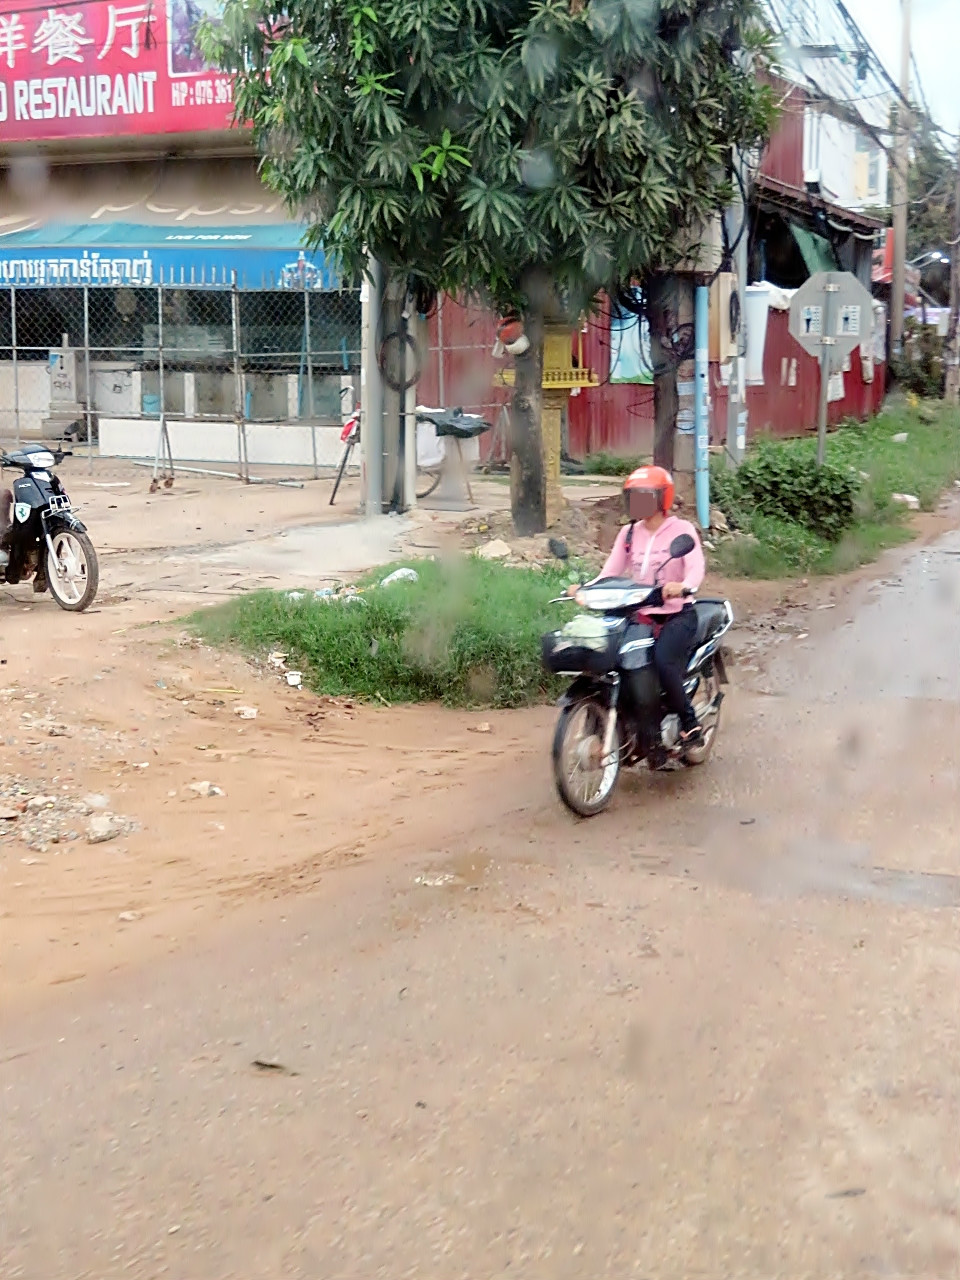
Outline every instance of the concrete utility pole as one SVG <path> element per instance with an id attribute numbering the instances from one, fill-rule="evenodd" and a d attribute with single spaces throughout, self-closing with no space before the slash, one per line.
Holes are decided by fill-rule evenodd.
<path id="1" fill-rule="evenodd" d="M 731 266 L 735 274 L 739 308 L 740 326 L 737 338 L 737 355 L 730 365 L 730 380 L 728 390 L 726 444 L 726 466 L 737 467 L 743 459 L 746 445 L 748 414 L 745 392 L 744 371 L 747 339 L 745 319 L 749 242 L 748 224 L 749 212 L 749 169 L 742 152 L 734 151 L 734 163 L 740 181 L 735 183 L 734 203 L 728 213 L 727 228 L 731 241 L 740 235 Z"/>
<path id="2" fill-rule="evenodd" d="M 960 404 L 960 145 L 958 145 L 956 185 L 951 255 L 950 322 L 945 347 L 947 367 L 945 397 L 949 403 Z"/>
<path id="3" fill-rule="evenodd" d="M 378 338 L 382 312 L 384 282 L 382 265 L 371 257 L 370 264 L 370 278 L 364 280 L 361 289 L 362 325 L 361 378 L 361 450 L 363 461 L 363 501 L 366 518 L 381 518 L 383 511 L 384 473 L 383 442 L 383 387 L 378 360 Z"/>
<path id="4" fill-rule="evenodd" d="M 908 179 L 911 114 L 907 106 L 910 90 L 911 42 L 911 0 L 901 0 L 901 13 L 902 17 L 901 42 L 900 100 L 897 107 L 898 115 L 893 177 L 894 255 L 890 326 L 891 354 L 898 358 L 902 348 L 905 297 L 908 206 Z"/>

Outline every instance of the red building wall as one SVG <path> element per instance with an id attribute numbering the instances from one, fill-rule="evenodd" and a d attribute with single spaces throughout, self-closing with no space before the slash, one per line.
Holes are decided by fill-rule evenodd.
<path id="1" fill-rule="evenodd" d="M 748 440 L 763 435 L 786 437 L 802 435 L 817 430 L 820 378 L 818 361 L 804 351 L 789 333 L 789 318 L 786 312 L 770 311 L 763 362 L 764 386 L 747 388 L 747 404 L 749 415 Z M 834 425 L 846 419 L 863 420 L 879 412 L 884 399 L 886 375 L 885 364 L 875 362 L 873 382 L 864 383 L 859 348 L 851 356 L 850 371 L 844 375 L 845 397 L 828 405 L 828 422 Z M 718 366 L 711 366 L 711 443 L 721 443 L 726 439 L 727 391 L 720 381 Z M 795 361 L 795 379 L 790 378 Z"/>
<path id="2" fill-rule="evenodd" d="M 778 80 L 771 82 L 780 104 L 780 116 L 763 156 L 760 167 L 760 174 L 799 190 L 803 189 L 804 118 L 807 104 L 807 96 L 803 89 Z"/>
<path id="3" fill-rule="evenodd" d="M 511 389 L 497 384 L 498 373 L 512 365 L 511 359 L 498 360 L 493 357 L 497 320 L 489 311 L 444 298 L 441 314 L 433 313 L 427 323 L 427 350 L 417 391 L 418 403 L 439 406 L 442 397 L 447 406 L 481 414 L 494 423 L 503 404 L 509 403 Z M 602 451 L 641 455 L 652 448 L 653 418 L 653 387 L 609 383 L 610 345 L 608 322 L 600 318 L 589 321 L 586 333 L 573 336 L 572 352 L 578 360 L 582 353 L 583 365 L 596 371 L 602 385 L 581 391 L 571 397 L 569 413 L 569 451 L 575 458 Z M 489 436 L 481 441 L 482 454 L 489 445 Z"/>
<path id="4" fill-rule="evenodd" d="M 589 453 L 608 452 L 625 455 L 642 455 L 652 452 L 654 415 L 652 386 L 610 383 L 610 342 L 609 321 L 602 315 L 589 321 L 582 337 L 583 363 L 597 374 L 600 381 L 599 387 L 582 390 L 570 400 L 568 416 L 570 453 L 579 459 Z"/>
<path id="5" fill-rule="evenodd" d="M 597 373 L 601 384 L 571 396 L 569 408 L 569 451 L 575 458 L 598 452 L 643 456 L 651 454 L 653 438 L 653 386 L 609 383 L 610 353 L 609 324 L 602 316 L 589 322 L 585 334 L 573 338 L 573 352 L 579 359 L 581 343 L 583 364 Z M 758 435 L 795 436 L 816 430 L 819 392 L 819 365 L 789 336 L 787 312 L 770 311 L 764 357 L 764 386 L 747 388 L 750 439 Z M 510 390 L 496 383 L 497 374 L 512 362 L 495 360 L 492 351 L 496 335 L 496 318 L 480 308 L 464 307 L 445 298 L 442 316 L 444 398 L 447 406 L 459 406 L 495 421 L 501 406 L 509 402 Z M 885 387 L 885 365 L 875 364 L 873 383 L 863 382 L 859 351 L 854 352 L 845 381 L 845 398 L 828 406 L 831 424 L 848 418 L 863 419 L 880 411 Z M 438 406 L 440 398 L 438 322 L 436 314 L 428 321 L 429 346 L 417 395 L 420 403 Z M 718 444 L 726 439 L 727 392 L 720 381 L 719 365 L 711 366 L 711 441 Z M 793 361 L 795 365 L 795 386 L 790 385 Z"/>

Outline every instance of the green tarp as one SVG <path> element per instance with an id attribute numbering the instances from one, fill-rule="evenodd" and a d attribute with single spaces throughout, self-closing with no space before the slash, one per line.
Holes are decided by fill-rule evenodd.
<path id="1" fill-rule="evenodd" d="M 806 266 L 811 276 L 821 272 L 838 271 L 840 267 L 832 246 L 827 239 L 791 221 L 790 229 Z"/>

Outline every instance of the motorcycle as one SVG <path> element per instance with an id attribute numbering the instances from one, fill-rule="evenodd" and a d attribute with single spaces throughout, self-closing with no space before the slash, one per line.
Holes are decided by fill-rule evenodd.
<path id="1" fill-rule="evenodd" d="M 36 594 L 49 589 L 56 603 L 66 611 L 81 612 L 89 607 L 97 595 L 99 572 L 97 555 L 85 527 L 75 515 L 69 498 L 54 470 L 70 453 L 40 445 L 27 445 L 0 456 L 0 468 L 18 468 L 22 473 L 6 496 L 11 509 L 3 514 L 8 520 L 0 538 L 0 568 L 7 583 L 15 585 L 32 575 Z"/>
<path id="2" fill-rule="evenodd" d="M 542 663 L 551 674 L 573 677 L 571 686 L 559 700 L 560 712 L 554 736 L 552 754 L 555 783 L 562 802 L 577 815 L 589 818 L 608 806 L 622 768 L 646 764 L 649 769 L 702 765 L 708 760 L 716 741 L 727 676 L 720 641 L 733 624 L 733 612 L 727 600 L 709 599 L 695 601 L 697 624 L 695 647 L 688 664 L 685 685 L 701 725 L 702 737 L 692 745 L 682 743 L 679 717 L 668 708 L 653 661 L 656 628 L 641 616 L 644 610 L 662 607 L 663 598 L 660 584 L 640 585 L 627 578 L 611 578 L 580 586 L 574 599 L 582 611 L 558 630 L 542 636 Z M 668 563 L 686 556 L 695 546 L 690 534 L 681 534 L 670 543 Z M 554 553 L 565 560 L 566 547 L 554 544 Z M 550 603 L 570 602 L 568 595 Z"/>

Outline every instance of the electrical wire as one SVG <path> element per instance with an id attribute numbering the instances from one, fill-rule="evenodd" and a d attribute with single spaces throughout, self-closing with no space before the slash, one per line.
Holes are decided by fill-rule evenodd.
<path id="1" fill-rule="evenodd" d="M 875 82 L 879 81 L 887 87 L 878 93 L 862 93 L 846 98 L 828 92 L 806 68 L 798 66 L 798 72 L 824 99 L 836 105 L 856 108 L 857 103 L 873 101 L 888 95 L 915 115 L 923 118 L 932 130 L 949 141 L 955 142 L 958 136 L 945 129 L 934 120 L 924 91 L 915 56 L 911 55 L 920 104 L 909 101 L 867 41 L 860 28 L 841 0 L 832 0 L 832 6 L 842 24 L 839 34 L 845 33 L 852 38 L 855 48 L 850 53 L 854 58 L 866 57 L 872 69 L 870 75 Z M 780 8 L 785 5 L 790 16 L 803 32 L 810 34 L 810 26 L 796 15 L 795 0 L 767 0 L 768 12 L 788 47 L 801 48 L 790 36 Z M 815 10 L 818 22 L 822 21 L 829 10 L 818 1 Z M 839 58 L 848 51 L 840 47 L 840 39 L 834 39 L 835 57 Z M 887 149 L 875 132 L 877 126 L 869 126 L 865 131 Z"/>

